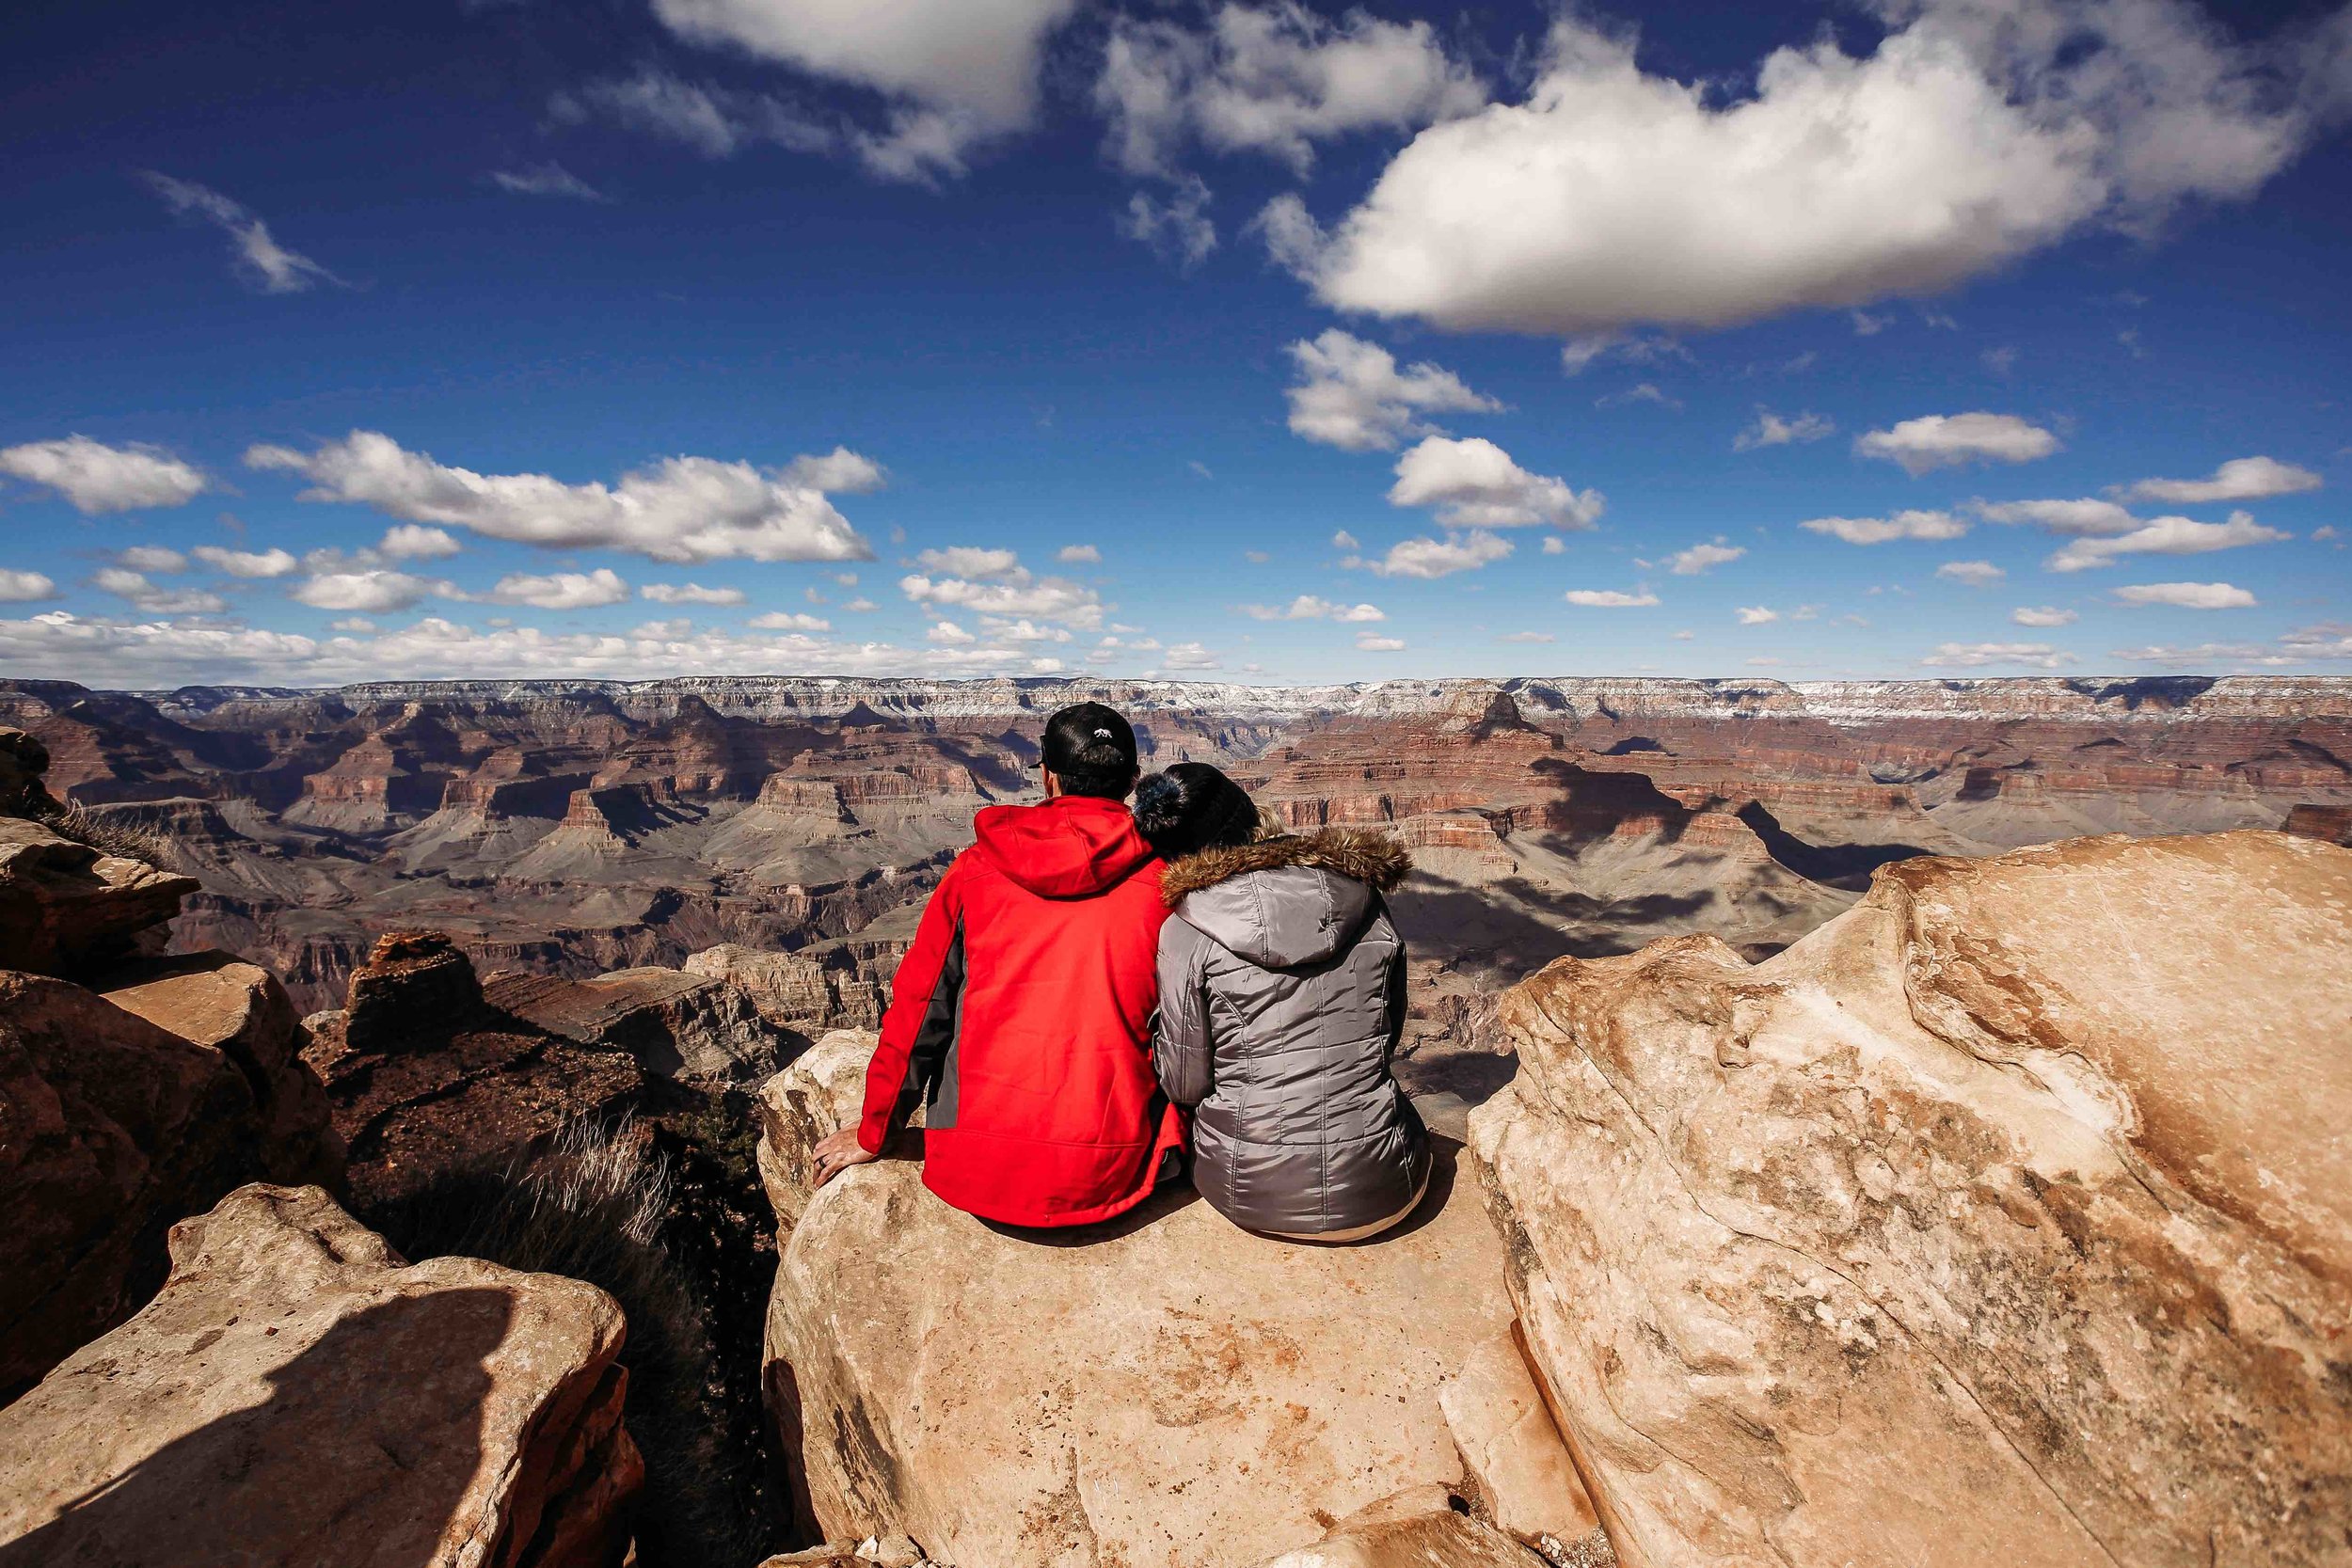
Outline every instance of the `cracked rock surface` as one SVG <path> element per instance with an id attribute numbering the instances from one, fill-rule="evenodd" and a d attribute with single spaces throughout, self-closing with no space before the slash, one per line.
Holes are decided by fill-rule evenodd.
<path id="1" fill-rule="evenodd" d="M 1782 954 L 1753 967 L 1710 937 L 1674 938 L 1621 958 L 1559 960 L 1503 997 L 1500 1021 L 1520 1053 L 1518 1079 L 1470 1117 L 1530 1347 L 1602 1519 L 1628 1563 L 2264 1566 L 2345 1562 L 2352 1505 L 2352 852 L 2269 832 L 2197 837 L 2078 840 L 1979 862 L 1919 859 L 1883 869 L 1862 903 Z"/>

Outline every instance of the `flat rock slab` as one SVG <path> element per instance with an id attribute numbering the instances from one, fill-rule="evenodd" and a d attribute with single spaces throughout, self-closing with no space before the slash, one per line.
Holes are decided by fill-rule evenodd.
<path id="1" fill-rule="evenodd" d="M 899 1157 L 859 1167 L 808 1197 L 806 1148 L 853 1117 L 870 1035 L 831 1035 L 764 1090 L 762 1166 L 780 1214 L 798 1215 L 781 1261 L 767 1330 L 771 1393 L 788 1432 L 799 1433 L 816 1521 L 835 1539 L 903 1531 L 956 1568 L 1204 1568 L 1247 1564 L 1316 1540 L 1342 1517 L 1409 1486 L 1454 1486 L 1462 1470 L 1437 1393 L 1471 1348 L 1507 1325 L 1500 1249 L 1468 1170 L 1442 1156 L 1430 1200 L 1404 1229 L 1367 1244 L 1320 1247 L 1243 1233 L 1183 1187 L 1112 1225 L 1055 1233 L 996 1227 L 946 1207 L 919 1185 L 919 1165 Z"/>
<path id="2" fill-rule="evenodd" d="M 449 1257 L 408 1267 L 316 1188 L 240 1188 L 211 1212 L 175 1227 L 170 1281 L 141 1313 L 70 1358 L 0 1417 L 0 1568 L 585 1568 L 617 1561 L 627 1543 L 620 1516 L 643 1469 L 620 1418 L 626 1376 L 613 1360 L 624 1336 L 619 1307 L 593 1286 Z"/>
<path id="3" fill-rule="evenodd" d="M 1531 1354 L 1614 1545 L 1629 1563 L 2045 1568 L 2280 1568 L 2352 1561 L 2352 852 L 2273 832 L 2074 841 L 1975 862 L 1920 858 L 1883 869 L 1861 904 L 1783 953 L 1753 967 L 1713 938 L 1675 938 L 1621 958 L 1558 961 L 1504 995 L 1499 1013 L 1520 1055 L 1519 1078 L 1470 1117 L 1472 1149 L 1487 1172 Z"/>
<path id="4" fill-rule="evenodd" d="M 570 1041 L 627 1049 L 647 1071 L 680 1079 L 718 1083 L 757 1082 L 774 1071 L 785 1038 L 757 1010 L 752 998 L 737 987 L 704 974 L 651 966 L 622 970 L 581 980 L 516 972 L 498 974 L 484 983 L 485 999 L 494 1008 Z"/>

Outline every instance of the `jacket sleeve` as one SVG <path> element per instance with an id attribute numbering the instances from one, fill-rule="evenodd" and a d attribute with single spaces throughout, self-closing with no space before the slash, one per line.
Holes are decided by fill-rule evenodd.
<path id="1" fill-rule="evenodd" d="M 1204 993 L 1204 966 L 1209 941 L 1183 920 L 1171 917 L 1161 927 L 1157 962 L 1159 1003 L 1153 1039 L 1154 1069 L 1163 1090 L 1175 1104 L 1190 1107 L 1206 1098 L 1213 1087 L 1212 1047 L 1207 1025 Z"/>
<path id="2" fill-rule="evenodd" d="M 962 982 L 962 861 L 958 859 L 928 901 L 915 939 L 893 977 L 891 1003 L 883 1018 L 879 1041 L 866 1071 L 858 1142 L 867 1152 L 879 1153 L 895 1122 L 900 1124 L 939 1069 L 946 1040 L 934 1021 L 952 1017 Z"/>

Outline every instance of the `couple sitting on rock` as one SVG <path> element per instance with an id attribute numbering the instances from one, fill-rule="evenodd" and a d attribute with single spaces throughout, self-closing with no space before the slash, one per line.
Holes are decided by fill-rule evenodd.
<path id="1" fill-rule="evenodd" d="M 993 1222 L 1059 1227 L 1104 1220 L 1132 1209 L 1182 1166 L 1190 1121 L 1193 1181 L 1212 1205 L 1241 1227 L 1288 1239 L 1356 1241 L 1398 1224 L 1417 1206 L 1432 1169 L 1429 1135 L 1389 1068 L 1405 1016 L 1405 951 L 1381 897 L 1409 868 L 1406 852 L 1384 835 L 1343 829 L 1293 834 L 1263 819 L 1245 791 L 1211 766 L 1185 762 L 1139 781 L 1135 732 L 1115 710 L 1091 702 L 1059 710 L 1046 724 L 1041 751 L 1045 801 L 980 811 L 975 846 L 959 855 L 933 894 L 901 968 L 865 1084 L 863 1121 L 817 1146 L 818 1183 L 879 1154 L 889 1132 L 923 1106 L 925 1183 L 946 1202 Z"/>

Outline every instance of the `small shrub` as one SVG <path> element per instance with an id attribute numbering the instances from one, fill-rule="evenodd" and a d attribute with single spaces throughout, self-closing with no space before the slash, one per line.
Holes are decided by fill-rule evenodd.
<path id="1" fill-rule="evenodd" d="M 95 819 L 83 806 L 75 802 L 40 819 L 42 826 L 58 836 L 111 855 L 138 861 L 157 869 L 167 869 L 168 850 L 163 840 L 134 829 Z"/>
<path id="2" fill-rule="evenodd" d="M 729 1369 L 714 1338 L 712 1306 L 691 1238 L 677 1234 L 681 1203 L 692 1196 L 657 1128 L 628 1117 L 607 1126 L 585 1120 L 569 1123 L 548 1147 L 501 1171 L 452 1172 L 413 1196 L 363 1215 L 412 1260 L 437 1256 L 471 1256 L 527 1272 L 555 1274 L 595 1284 L 614 1297 L 627 1315 L 628 1336 L 620 1359 L 630 1374 L 625 1419 L 646 1465 L 646 1486 L 637 1513 L 638 1561 L 653 1567 L 756 1561 L 777 1545 L 763 1508 L 765 1468 L 758 1442 L 755 1344 L 749 1440 Z"/>

